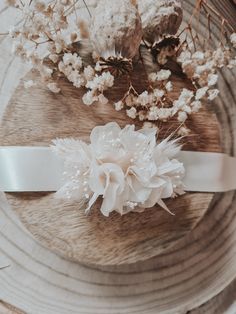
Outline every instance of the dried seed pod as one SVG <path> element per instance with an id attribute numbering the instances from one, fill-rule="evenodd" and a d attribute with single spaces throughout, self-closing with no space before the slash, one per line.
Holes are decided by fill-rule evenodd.
<path id="1" fill-rule="evenodd" d="M 114 0 L 100 0 L 97 5 L 93 13 L 93 16 L 90 28 L 90 38 L 96 51 L 100 56 L 102 58 L 106 60 L 115 58 L 132 59 L 138 51 L 142 37 L 142 31 L 141 20 L 136 6 L 132 0 L 122 0 L 118 1 Z"/>
<path id="2" fill-rule="evenodd" d="M 143 36 L 145 40 L 151 44 L 158 42 L 163 35 L 172 35 L 176 34 L 179 28 L 182 21 L 183 12 L 181 6 L 181 0 L 138 0 L 138 7 L 142 22 L 143 32 Z"/>

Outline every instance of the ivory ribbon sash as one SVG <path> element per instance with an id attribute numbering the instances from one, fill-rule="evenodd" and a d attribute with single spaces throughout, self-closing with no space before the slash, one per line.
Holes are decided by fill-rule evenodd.
<path id="1" fill-rule="evenodd" d="M 50 192 L 57 191 L 63 184 L 63 163 L 49 147 L 0 147 L 0 190 L 7 192 Z M 224 154 L 218 153 L 203 152 L 181 151 L 178 157 L 179 161 L 183 162 L 186 172 L 184 182 L 186 191 L 203 192 L 225 192 L 231 190 L 236 190 L 236 158 Z"/>

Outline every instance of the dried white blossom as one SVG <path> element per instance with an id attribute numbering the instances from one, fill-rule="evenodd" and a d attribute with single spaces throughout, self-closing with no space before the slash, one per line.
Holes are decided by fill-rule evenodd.
<path id="1" fill-rule="evenodd" d="M 166 90 L 170 92 L 171 90 L 172 92 L 173 87 L 173 83 L 172 85 L 171 81 L 167 82 L 167 84 L 165 86 Z"/>
<path id="2" fill-rule="evenodd" d="M 103 105 L 106 105 L 108 103 L 108 99 L 102 94 L 101 93 L 98 97 L 98 101 Z"/>
<path id="3" fill-rule="evenodd" d="M 236 33 L 232 33 L 234 34 L 231 34 L 230 39 L 231 42 L 234 48 L 236 48 Z"/>
<path id="4" fill-rule="evenodd" d="M 154 72 L 153 72 L 149 74 L 149 81 L 154 83 L 156 80 L 156 76 L 158 75 Z"/>
<path id="5" fill-rule="evenodd" d="M 58 67 L 59 71 L 63 73 L 68 80 L 73 83 L 74 86 L 78 88 L 85 85 L 86 83 L 85 77 L 82 71 L 83 63 L 81 57 L 76 53 L 65 53 L 63 56 L 62 60 L 59 62 Z"/>
<path id="6" fill-rule="evenodd" d="M 165 94 L 165 91 L 164 90 L 156 89 L 158 88 L 154 89 L 153 93 L 154 95 L 157 99 L 161 99 Z"/>
<path id="7" fill-rule="evenodd" d="M 209 100 L 211 101 L 215 99 L 218 95 L 219 94 L 219 90 L 217 89 L 212 89 L 214 90 L 209 90 L 208 93 L 209 96 L 208 97 Z"/>
<path id="8" fill-rule="evenodd" d="M 202 99 L 206 94 L 209 88 L 207 87 L 203 87 L 199 89 L 198 89 L 196 93 L 195 99 L 198 100 Z"/>
<path id="9" fill-rule="evenodd" d="M 87 82 L 86 87 L 92 90 L 97 90 L 101 92 L 105 91 L 108 88 L 113 86 L 114 82 L 114 78 L 111 74 L 110 72 L 104 72 L 100 75 L 96 75 L 92 80 Z"/>
<path id="10" fill-rule="evenodd" d="M 192 55 L 190 51 L 186 49 L 184 51 L 183 49 L 177 59 L 177 61 L 183 64 L 183 63 L 188 61 L 190 60 Z"/>
<path id="11" fill-rule="evenodd" d="M 197 100 L 195 101 L 193 101 L 190 105 L 192 109 L 192 112 L 195 113 L 196 113 L 201 109 L 202 105 L 201 101 Z"/>
<path id="12" fill-rule="evenodd" d="M 102 197 L 102 204 L 100 210 L 105 217 L 114 211 L 123 214 L 133 211 L 140 211 L 154 206 L 157 204 L 169 211 L 162 199 L 173 197 L 177 194 L 183 194 L 183 186 L 182 181 L 184 174 L 184 167 L 175 157 L 180 150 L 179 146 L 168 138 L 159 143 L 156 142 L 156 128 L 147 128 L 136 131 L 134 126 L 128 125 L 122 130 L 117 123 L 112 122 L 104 126 L 95 127 L 92 131 L 90 137 L 90 144 L 74 139 L 59 139 L 54 141 L 53 149 L 64 161 L 66 174 L 65 175 L 65 183 L 56 194 L 56 197 L 67 200 L 76 201 L 89 212 L 98 199 Z"/>
<path id="13" fill-rule="evenodd" d="M 84 94 L 82 98 L 82 100 L 84 104 L 89 106 L 93 104 L 96 101 L 98 101 L 98 97 L 94 95 L 94 92 L 92 91 L 86 91 L 88 92 Z"/>
<path id="14" fill-rule="evenodd" d="M 137 103 L 138 103 L 142 106 L 144 107 L 151 102 L 152 102 L 151 96 L 152 98 L 151 94 L 150 94 L 146 91 L 145 90 L 142 94 L 138 95 L 137 99 Z"/>
<path id="15" fill-rule="evenodd" d="M 104 91 L 113 86 L 114 82 L 114 77 L 109 73 L 111 72 L 103 72 L 102 74 L 98 75 L 96 74 L 91 80 L 87 81 L 86 86 L 89 90 L 83 97 L 82 99 L 85 105 L 91 105 L 93 102 L 98 101 L 104 105 L 108 103 L 108 99 L 103 95 Z"/>
<path id="16" fill-rule="evenodd" d="M 117 111 L 119 111 L 123 109 L 124 107 L 124 103 L 121 101 L 117 101 L 119 102 L 114 103 L 115 109 Z"/>
<path id="17" fill-rule="evenodd" d="M 187 117 L 187 113 L 182 111 L 178 113 L 178 121 L 182 123 L 186 121 Z"/>
<path id="18" fill-rule="evenodd" d="M 95 70 L 91 67 L 93 66 L 88 65 L 90 66 L 85 67 L 84 72 L 85 79 L 88 81 L 90 81 L 94 78 L 95 74 Z"/>
<path id="19" fill-rule="evenodd" d="M 230 60 L 227 66 L 229 69 L 234 69 L 232 68 L 236 67 L 236 56 L 235 58 Z"/>
<path id="20" fill-rule="evenodd" d="M 157 72 L 156 76 L 156 80 L 159 81 L 167 80 L 170 76 L 171 75 L 171 71 L 169 70 L 159 70 L 161 71 Z"/>
<path id="21" fill-rule="evenodd" d="M 158 107 L 153 106 L 151 107 L 150 108 L 147 115 L 148 120 L 153 121 L 155 121 L 159 119 L 159 111 Z"/>
<path id="22" fill-rule="evenodd" d="M 186 127 L 182 126 L 182 128 L 181 126 L 177 132 L 179 136 L 184 137 L 189 135 L 191 131 Z"/>
<path id="23" fill-rule="evenodd" d="M 204 60 L 205 57 L 204 52 L 200 51 L 196 51 L 196 52 L 192 54 L 192 59 L 199 60 L 197 61 L 201 60 Z M 191 58 L 191 55 L 190 56 Z"/>
<path id="24" fill-rule="evenodd" d="M 50 53 L 49 58 L 53 63 L 57 63 L 59 60 L 59 56 L 56 54 L 51 54 Z"/>
<path id="25" fill-rule="evenodd" d="M 133 119 L 135 119 L 137 115 L 137 111 L 135 107 L 131 107 L 131 109 L 127 110 L 126 109 L 127 116 Z"/>
<path id="26" fill-rule="evenodd" d="M 208 86 L 212 86 L 216 84 L 218 80 L 218 75 L 216 74 L 209 74 L 208 77 Z"/>
<path id="27" fill-rule="evenodd" d="M 54 93 L 59 93 L 61 90 L 56 83 L 52 82 L 53 83 L 48 83 L 47 86 L 50 91 Z"/>

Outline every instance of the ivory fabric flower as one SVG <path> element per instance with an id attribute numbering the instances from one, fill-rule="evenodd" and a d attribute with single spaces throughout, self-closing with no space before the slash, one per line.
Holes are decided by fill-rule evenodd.
<path id="1" fill-rule="evenodd" d="M 184 175 L 184 169 L 183 164 L 173 157 L 181 150 L 175 139 L 171 141 L 169 137 L 158 144 L 156 140 L 156 128 L 146 128 L 136 131 L 134 125 L 128 125 L 122 130 L 117 123 L 112 122 L 102 126 L 98 126 L 93 129 L 90 136 L 90 143 L 88 144 L 80 140 L 70 139 L 58 139 L 53 141 L 54 144 L 53 149 L 64 161 L 65 169 L 65 184 L 56 194 L 57 198 L 67 199 L 80 202 L 81 206 L 86 205 L 86 211 L 88 213 L 98 198 L 102 198 L 102 204 L 100 210 L 104 216 L 108 216 L 111 212 L 116 211 L 121 214 L 125 214 L 132 211 L 142 211 L 146 208 L 150 208 L 157 204 L 168 210 L 168 209 L 162 200 L 183 193 L 183 188 L 182 179 Z"/>

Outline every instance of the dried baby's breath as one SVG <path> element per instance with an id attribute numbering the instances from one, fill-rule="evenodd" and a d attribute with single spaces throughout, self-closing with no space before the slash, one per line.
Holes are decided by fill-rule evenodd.
<path id="1" fill-rule="evenodd" d="M 13 0 L 6 0 L 7 4 L 14 7 L 22 13 L 23 20 L 19 25 L 9 27 L 9 35 L 13 41 L 13 52 L 38 70 L 45 85 L 54 93 L 60 93 L 60 87 L 55 79 L 63 76 L 77 88 L 86 89 L 83 98 L 84 104 L 89 106 L 98 101 L 106 106 L 110 98 L 103 94 L 114 86 L 117 76 L 128 82 L 128 87 L 123 96 L 113 104 L 116 111 L 124 110 L 130 118 L 152 123 L 165 122 L 175 117 L 182 126 L 179 130 L 179 134 L 187 135 L 188 130 L 184 124 L 188 116 L 199 111 L 206 100 L 213 101 L 219 93 L 217 86 L 219 68 L 227 67 L 231 69 L 236 66 L 235 50 L 236 44 L 236 34 L 228 22 L 205 0 L 197 1 L 196 7 L 186 27 L 178 33 L 179 26 L 182 20 L 181 0 L 164 0 L 159 2 L 152 0 L 143 1 L 123 0 L 119 2 L 112 0 L 100 0 L 96 9 L 92 13 L 86 4 L 91 21 L 82 18 L 74 0 L 53 0 L 49 2 L 42 0 L 33 1 Z M 136 90 L 132 81 L 132 74 L 136 64 L 142 64 L 143 72 L 146 76 L 145 89 L 141 92 Z M 199 38 L 198 32 L 193 30 L 192 24 L 194 20 L 199 20 L 201 15 L 205 15 L 208 20 L 208 33 L 204 39 Z M 221 30 L 219 35 L 220 41 L 215 49 L 212 43 L 211 24 L 213 19 L 218 23 Z M 191 83 L 188 88 L 178 89 L 173 78 L 176 74 L 170 64 L 174 64 L 178 75 Z M 144 47 L 155 64 L 156 71 L 150 72 L 144 61 L 142 52 Z M 80 52 L 80 47 L 85 41 L 88 45 L 90 64 L 85 61 L 84 56 Z M 27 89 L 34 86 L 35 82 L 29 81 L 24 84 Z"/>

